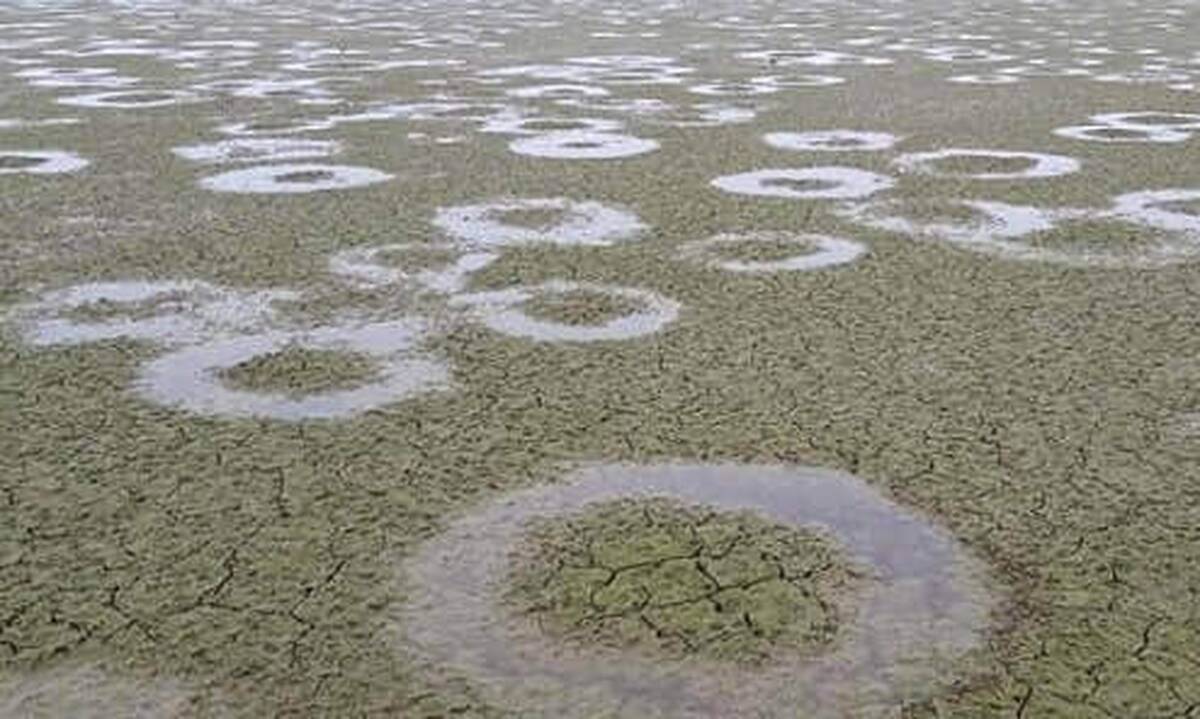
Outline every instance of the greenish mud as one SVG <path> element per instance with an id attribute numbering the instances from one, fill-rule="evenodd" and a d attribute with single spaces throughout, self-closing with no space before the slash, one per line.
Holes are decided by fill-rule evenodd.
<path id="1" fill-rule="evenodd" d="M 546 632 L 570 642 L 636 649 L 653 657 L 710 659 L 748 664 L 763 662 L 780 652 L 816 651 L 832 643 L 843 620 L 833 598 L 847 591 L 853 574 L 835 546 L 815 534 L 773 524 L 750 514 L 719 513 L 666 500 L 623 500 L 589 509 L 584 515 L 564 520 L 545 520 L 532 527 L 517 555 L 506 598 L 514 611 L 535 620 Z"/>
<path id="2" fill-rule="evenodd" d="M 644 308 L 643 304 L 634 298 L 620 296 L 601 291 L 588 289 L 578 289 L 570 291 L 540 294 L 522 303 L 521 307 L 527 314 L 538 319 L 553 321 L 575 326 L 603 324 L 612 320 L 632 314 Z"/>
<path id="3" fill-rule="evenodd" d="M 801 243 L 794 240 L 752 238 L 742 242 L 719 243 L 711 246 L 711 251 L 715 257 L 725 261 L 756 262 L 768 262 L 786 259 L 794 257 L 805 252 L 806 243 Z"/>
<path id="4" fill-rule="evenodd" d="M 939 173 L 963 175 L 1017 173 L 1027 170 L 1033 164 L 1031 160 L 1024 158 L 1016 158 L 977 156 L 954 156 L 930 162 L 930 169 Z"/>
<path id="5" fill-rule="evenodd" d="M 328 171 L 312 170 L 314 171 L 303 171 L 288 173 L 277 176 L 276 180 L 280 182 L 297 183 L 314 183 L 329 180 L 333 178 L 334 174 Z"/>
<path id="6" fill-rule="evenodd" d="M 762 183 L 765 188 L 798 192 L 813 192 L 829 190 L 834 187 L 836 183 L 829 181 L 818 179 L 771 178 Z"/>
<path id="7" fill-rule="evenodd" d="M 1172 202 L 1165 203 L 1160 207 L 1167 211 L 1193 215 L 1200 217 L 1200 200 L 1192 200 L 1194 201 Z"/>
<path id="8" fill-rule="evenodd" d="M 379 377 L 377 364 L 364 355 L 337 351 L 309 349 L 297 346 L 292 346 L 276 352 L 260 356 L 219 372 L 220 379 L 233 388 L 250 391 L 282 393 L 296 396 L 340 390 L 363 385 Z"/>
<path id="9" fill-rule="evenodd" d="M 1115 220 L 1082 220 L 1067 222 L 1052 230 L 1030 234 L 1025 240 L 1032 246 L 1051 250 L 1102 251 L 1131 255 L 1156 245 L 1163 240 L 1166 233 L 1134 224 Z"/>
<path id="10" fill-rule="evenodd" d="M 457 257 L 458 253 L 451 249 L 429 245 L 409 245 L 402 248 L 381 251 L 375 255 L 375 260 L 386 266 L 392 266 L 410 271 L 414 270 L 446 267 Z"/>
<path id="11" fill-rule="evenodd" d="M 165 312 L 170 312 L 172 307 L 189 299 L 188 293 L 183 291 L 165 292 L 150 299 L 137 302 L 116 302 L 105 299 L 100 299 L 63 310 L 60 314 L 63 318 L 81 322 L 101 322 L 117 319 L 140 320 L 162 315 Z"/>
<path id="12" fill-rule="evenodd" d="M 822 67 L 847 83 L 767 95 L 754 122 L 711 128 L 672 128 L 628 117 L 629 132 L 661 142 L 660 151 L 615 162 L 548 162 L 512 155 L 506 136 L 480 134 L 459 122 L 361 123 L 311 135 L 345 143 L 338 161 L 396 173 L 397 180 L 361 189 L 284 198 L 209 194 L 195 184 L 215 170 L 175 158 L 172 147 L 221 140 L 217 124 L 250 121 L 266 126 L 326 116 L 331 108 L 223 95 L 209 102 L 133 111 L 61 107 L 54 98 L 86 91 L 34 89 L 4 72 L 2 118 L 84 117 L 83 124 L 2 130 L 4 150 L 66 149 L 93 163 L 76 174 L 0 175 L 0 311 L 36 298 L 41 288 L 129 278 L 200 279 L 228 288 L 305 290 L 292 312 L 315 325 L 351 314 L 384 319 L 413 311 L 417 299 L 339 285 L 328 276 L 328 256 L 346 248 L 440 240 L 430 221 L 438 208 L 504 197 L 566 197 L 628 206 L 650 228 L 643 239 L 608 248 L 512 247 L 470 282 L 478 290 L 562 280 L 647 288 L 679 301 L 684 311 L 668 331 L 636 341 L 577 346 L 518 341 L 455 319 L 432 344 L 452 364 L 455 391 L 434 393 L 343 421 L 290 424 L 195 417 L 141 401 L 128 389 L 157 348 L 118 340 L 80 347 L 29 349 L 6 324 L 0 344 L 0 687 L 65 666 L 103 666 L 113 676 L 170 676 L 198 695 L 196 717 L 227 700 L 233 717 L 521 717 L 520 708 L 493 706 L 451 669 L 437 685 L 388 637 L 385 614 L 404 599 L 394 580 L 403 559 L 460 513 L 510 489 L 560 480 L 562 465 L 582 461 L 718 460 L 816 465 L 850 472 L 936 520 L 987 564 L 1012 592 L 992 635 L 946 691 L 900 711 L 910 717 L 1193 717 L 1200 705 L 1200 442 L 1194 429 L 1200 401 L 1200 264 L 1149 269 L 1082 269 L 997 258 L 847 223 L 822 203 L 727 195 L 708 186 L 713 177 L 765 168 L 845 165 L 893 175 L 896 155 L 961 146 L 1065 154 L 1083 162 L 1076 174 L 1022 183 L 904 174 L 890 193 L 941 219 L 947 199 L 1104 209 L 1115 194 L 1200 186 L 1200 140 L 1164 145 L 1075 141 L 1052 133 L 1098 113 L 1146 110 L 1196 112 L 1195 94 L 1155 85 L 1041 77 L 991 87 L 944 83 L 947 74 L 982 70 L 902 59 L 891 67 Z M 510 47 L 427 50 L 468 63 L 461 72 L 436 67 L 374 75 L 344 92 L 348 112 L 375 100 L 421 99 L 443 91 L 502 101 L 505 88 L 474 82 L 473 71 L 582 55 L 639 52 L 681 56 L 697 82 L 807 69 L 732 62 L 740 32 L 668 17 L 659 38 L 601 38 L 603 15 L 584 11 L 558 27 L 481 33 Z M 867 256 L 835 270 L 758 276 L 703 271 L 678 259 L 678 248 L 697 239 L 761 229 L 844 236 L 870 244 Z M 1145 7 L 1089 4 L 1116 48 L 1151 46 L 1188 58 L 1194 53 L 1195 9 L 1169 16 Z M 768 148 L 761 134 L 847 127 L 902 136 L 896 152 L 801 155 Z M 279 47 L 318 36 L 389 52 L 397 38 L 320 25 L 273 24 L 257 15 Z M 197 74 L 151 58 L 53 58 L 52 63 L 111 66 L 162 87 L 196 81 Z M 857 3 L 819 9 L 823 44 L 872 35 Z M 797 32 L 784 13 L 739 5 L 721 13 L 753 15 L 761 44 L 788 47 Z M 94 33 L 152 34 L 145 16 L 69 25 L 53 32 L 81 45 Z M 1040 243 L 1142 243 L 1119 224 L 1078 225 Z M 996 38 L 1047 40 L 1033 30 L 1058 12 L 985 16 Z M 614 95 L 695 103 L 687 85 L 614 87 Z M 959 23 L 979 20 L 927 1 L 908 14 Z M 458 145 L 415 141 L 410 132 L 469 137 Z M 237 72 L 277 71 L 273 55 Z M 1148 15 L 1179 30 L 1157 34 L 1141 21 Z M 177 22 L 207 23 L 189 3 Z M 451 32 L 442 12 L 417 18 Z M 91 306 L 80 315 L 102 320 L 109 310 Z M 542 227 L 549 217 L 504 219 Z M 547 112 L 591 115 L 545 103 Z"/>

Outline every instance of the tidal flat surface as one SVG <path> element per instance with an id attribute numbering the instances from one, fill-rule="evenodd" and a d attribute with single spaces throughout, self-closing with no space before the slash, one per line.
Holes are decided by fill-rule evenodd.
<path id="1" fill-rule="evenodd" d="M 1200 5 L 1191 0 L 1106 1 L 516 2 L 14 0 L 0 5 L 0 696 L 0 717 L 563 716 L 1200 717 Z M 516 547 L 584 498 L 685 501 L 690 513 L 740 511 L 820 538 L 782 544 L 813 557 L 759 557 L 802 590 L 804 560 L 843 555 L 857 573 L 833 607 L 750 598 L 736 641 L 766 647 L 756 617 L 789 605 L 840 619 L 802 652 L 774 651 L 743 685 L 703 650 L 650 657 L 637 646 L 579 646 L 505 608 L 504 577 L 521 575 Z M 605 601 L 647 632 L 667 608 L 674 626 L 691 627 L 759 580 L 656 556 L 654 547 L 724 557 L 739 531 L 691 544 L 677 521 L 671 541 L 645 544 L 655 573 L 623 575 Z M 523 641 L 460 656 L 452 637 L 508 627 Z M 872 627 L 898 638 L 870 650 Z M 486 552 L 459 551 L 492 536 Z"/>

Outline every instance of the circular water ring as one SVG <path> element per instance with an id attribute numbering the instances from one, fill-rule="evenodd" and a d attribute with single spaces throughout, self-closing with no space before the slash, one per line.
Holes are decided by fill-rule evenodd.
<path id="1" fill-rule="evenodd" d="M 1134 85 L 1149 84 L 1157 85 L 1190 81 L 1192 77 L 1191 73 L 1185 72 L 1168 71 L 1164 69 L 1145 69 L 1130 72 L 1097 74 L 1093 79 L 1098 82 L 1117 84 L 1130 84 Z"/>
<path id="2" fill-rule="evenodd" d="M 760 76 L 752 78 L 751 83 L 783 89 L 798 89 L 828 87 L 846 83 L 846 78 L 838 76 L 817 74 L 789 74 L 787 75 L 778 75 Z"/>
<path id="3" fill-rule="evenodd" d="M 1200 189 L 1167 189 L 1154 191 L 1144 191 L 1124 194 L 1114 198 L 1112 213 L 1118 217 L 1165 231 L 1184 234 L 1194 241 L 1200 242 L 1200 213 L 1194 214 L 1167 209 L 1163 205 L 1200 202 Z"/>
<path id="4" fill-rule="evenodd" d="M 555 100 L 555 104 L 566 107 L 576 108 L 588 111 L 609 112 L 637 116 L 652 115 L 672 110 L 673 106 L 661 100 L 654 98 L 632 98 L 610 97 L 608 98 L 571 98 Z"/>
<path id="5" fill-rule="evenodd" d="M 149 341 L 170 346 L 200 341 L 227 334 L 259 330 L 274 317 L 274 303 L 298 299 L 296 292 L 272 290 L 253 292 L 236 292 L 195 280 L 133 281 L 87 283 L 45 293 L 34 302 L 17 306 L 10 315 L 22 328 L 25 341 L 33 346 L 75 345 L 118 339 Z M 75 314 L 90 307 L 105 309 L 104 316 L 93 319 L 82 319 Z"/>
<path id="6" fill-rule="evenodd" d="M 992 74 L 967 74 L 954 76 L 947 78 L 948 82 L 959 84 L 980 85 L 1007 85 L 1016 84 L 1021 82 L 1021 78 L 1012 75 L 997 73 Z"/>
<path id="7" fill-rule="evenodd" d="M 811 49 L 812 50 L 773 50 L 751 51 L 741 53 L 737 56 L 743 59 L 770 64 L 779 67 L 785 67 L 801 65 L 820 66 L 856 65 L 861 66 L 881 66 L 894 64 L 894 60 L 888 58 L 860 55 L 838 51 Z"/>
<path id="8" fill-rule="evenodd" d="M 1056 177 L 1077 172 L 1081 166 L 1079 161 L 1069 157 L 1044 153 L 979 149 L 950 148 L 936 151 L 906 154 L 896 159 L 893 164 L 905 171 L 934 176 L 967 178 L 981 180 L 1014 180 Z M 989 158 L 1005 160 L 1012 159 L 1029 160 L 1034 164 L 1026 170 L 1010 172 L 946 172 L 938 170 L 934 164 L 939 161 L 956 158 Z"/>
<path id="9" fill-rule="evenodd" d="M 647 228 L 635 215 L 626 209 L 590 201 L 575 201 L 564 198 L 523 198 L 498 200 L 479 204 L 465 205 L 439 209 L 433 223 L 454 239 L 472 246 L 485 247 L 537 244 L 607 246 L 637 238 Z M 563 214 L 559 221 L 544 227 L 532 228 L 503 222 L 504 212 L 547 211 Z"/>
<path id="10" fill-rule="evenodd" d="M 835 209 L 835 214 L 845 219 L 876 229 L 919 237 L 927 237 L 961 245 L 985 244 L 997 239 L 1013 239 L 1053 229 L 1058 218 L 1054 212 L 1033 207 L 1019 206 L 995 202 L 960 200 L 949 203 L 972 211 L 977 215 L 970 220 L 946 222 L 913 220 L 896 211 L 903 206 L 902 200 L 865 203 L 849 203 Z"/>
<path id="11" fill-rule="evenodd" d="M 73 173 L 90 165 L 89 161 L 73 153 L 56 150 L 0 150 L 0 175 L 19 174 L 43 175 Z"/>
<path id="12" fill-rule="evenodd" d="M 687 76 L 693 73 L 693 69 L 685 67 L 651 65 L 642 67 L 619 67 L 609 68 L 593 76 L 594 80 L 606 85 L 623 86 L 658 85 L 675 85 L 682 84 Z"/>
<path id="13" fill-rule="evenodd" d="M 618 132 L 624 128 L 624 123 L 617 120 L 597 118 L 530 116 L 513 114 L 498 116 L 488 120 L 480 127 L 480 132 L 502 134 L 529 136 L 540 136 L 567 132 L 576 133 L 595 133 L 605 135 Z"/>
<path id="14" fill-rule="evenodd" d="M 734 124 L 741 124 L 753 121 L 759 113 L 753 108 L 721 103 L 700 103 L 689 107 L 674 109 L 668 107 L 649 115 L 645 120 L 648 124 L 685 128 L 715 127 Z"/>
<path id="15" fill-rule="evenodd" d="M 330 258 L 330 271 L 335 275 L 346 278 L 367 287 L 381 287 L 411 282 L 430 292 L 447 295 L 462 291 L 470 275 L 487 267 L 499 257 L 496 253 L 484 251 L 462 252 L 461 248 L 415 243 L 401 243 L 361 248 L 354 248 L 337 253 Z M 458 256 L 444 267 L 410 270 L 381 263 L 378 258 L 382 253 L 450 249 Z"/>
<path id="16" fill-rule="evenodd" d="M 487 69 L 479 72 L 478 76 L 482 78 L 501 78 L 516 77 L 552 81 L 571 84 L 586 84 L 596 82 L 603 72 L 603 68 L 590 66 L 563 64 L 533 64 Z"/>
<path id="17" fill-rule="evenodd" d="M 927 60 L 934 62 L 953 64 L 995 63 L 1013 60 L 1014 56 L 999 53 L 986 49 L 961 46 L 930 48 L 922 52 L 923 57 Z"/>
<path id="18" fill-rule="evenodd" d="M 0 118 L 0 130 L 12 130 L 39 127 L 48 127 L 74 125 L 82 124 L 82 120 L 78 118 L 55 118 L 33 119 L 9 118 Z"/>
<path id="19" fill-rule="evenodd" d="M 139 89 L 137 90 L 115 91 L 63 97 L 58 99 L 58 103 L 67 106 L 104 109 L 152 109 L 204 101 L 207 98 L 188 91 L 178 90 L 161 90 Z"/>
<path id="20" fill-rule="evenodd" d="M 628 340 L 658 333 L 677 319 L 680 308 L 678 303 L 649 290 L 579 282 L 551 281 L 540 285 L 455 296 L 451 302 L 452 306 L 470 308 L 485 326 L 498 333 L 541 342 L 562 343 L 582 343 Z M 617 317 L 598 325 L 577 325 L 536 318 L 521 308 L 524 303 L 543 295 L 561 295 L 577 291 L 605 294 L 632 302 L 639 308 L 631 313 Z"/>
<path id="21" fill-rule="evenodd" d="M 794 133 L 790 132 L 780 132 L 768 133 L 763 136 L 764 142 L 770 146 L 779 149 L 806 152 L 832 152 L 877 151 L 891 149 L 900 139 L 890 133 L 847 130 L 829 130 Z"/>
<path id="22" fill-rule="evenodd" d="M 14 73 L 14 77 L 25 79 L 31 86 L 47 88 L 102 88 L 109 89 L 128 88 L 141 82 L 139 78 L 117 75 L 115 69 L 107 68 L 34 68 Z"/>
<path id="23" fill-rule="evenodd" d="M 614 54 L 610 55 L 577 56 L 568 58 L 567 62 L 575 64 L 590 65 L 611 68 L 625 69 L 647 67 L 666 67 L 675 66 L 679 60 L 675 57 L 667 56 L 640 54 Z"/>
<path id="24" fill-rule="evenodd" d="M 450 374 L 445 364 L 419 354 L 417 347 L 428 331 L 423 323 L 413 320 L 400 320 L 359 326 L 329 327 L 301 332 L 276 332 L 227 338 L 182 348 L 149 362 L 142 369 L 134 387 L 146 400 L 199 414 L 230 417 L 256 417 L 288 421 L 345 418 L 412 397 L 447 388 Z M 278 352 L 290 346 L 365 354 L 378 363 L 379 378 L 361 386 L 294 397 L 286 394 L 237 390 L 224 385 L 217 373 L 258 357 Z"/>
<path id="25" fill-rule="evenodd" d="M 608 97 L 611 93 L 606 89 L 595 85 L 559 83 L 528 86 L 508 89 L 505 94 L 511 97 L 522 99 L 565 99 L 585 97 Z"/>
<path id="26" fill-rule="evenodd" d="M 341 151 L 341 144 L 335 141 L 282 138 L 244 138 L 204 144 L 174 147 L 172 151 L 177 156 L 193 162 L 211 164 L 282 161 L 330 157 Z"/>
<path id="27" fill-rule="evenodd" d="M 1151 111 L 1133 111 L 1130 112 L 1106 113 L 1095 115 L 1090 118 L 1093 123 L 1121 128 L 1152 130 L 1200 131 L 1200 114 L 1181 112 Z M 1168 122 L 1150 122 L 1151 119 L 1168 119 Z"/>
<path id="28" fill-rule="evenodd" d="M 748 97 L 778 93 L 782 89 L 778 86 L 765 83 L 745 82 L 715 82 L 695 85 L 688 88 L 689 92 L 700 95 L 724 97 Z"/>
<path id="29" fill-rule="evenodd" d="M 200 186 L 211 191 L 250 194 L 297 194 L 362 187 L 393 180 L 393 175 L 370 168 L 353 166 L 314 164 L 282 164 L 257 166 L 232 171 L 204 178 L 200 182 Z"/>
<path id="30" fill-rule="evenodd" d="M 685 244 L 680 251 L 681 257 L 708 265 L 728 272 L 754 274 L 815 270 L 850 263 L 862 257 L 867 251 L 867 247 L 862 243 L 846 239 L 821 235 L 780 232 L 756 232 L 747 234 L 723 234 Z M 722 258 L 717 252 L 720 248 L 753 243 L 782 243 L 796 246 L 796 255 L 775 260 L 734 260 Z"/>
<path id="31" fill-rule="evenodd" d="M 250 121 L 226 124 L 220 126 L 216 130 L 222 134 L 240 137 L 252 137 L 299 134 L 333 129 L 337 123 L 332 119 L 321 119 L 319 120 L 291 120 L 284 123 L 268 123 L 265 127 L 263 121 Z"/>
<path id="32" fill-rule="evenodd" d="M 509 146 L 510 150 L 519 155 L 542 158 L 584 160 L 601 160 L 626 158 L 653 152 L 659 148 L 659 143 L 653 140 L 607 132 L 595 132 L 582 130 L 545 133 L 515 140 Z"/>
<path id="33" fill-rule="evenodd" d="M 866 197 L 894 186 L 894 180 L 889 177 L 860 169 L 843 167 L 813 167 L 800 169 L 769 169 L 718 177 L 711 182 L 712 186 L 726 192 L 737 194 L 807 200 L 812 199 L 856 199 Z M 787 187 L 790 182 L 801 187 Z M 804 185 L 816 185 L 810 188 Z"/>
<path id="34" fill-rule="evenodd" d="M 401 578 L 406 601 L 397 612 L 397 631 L 406 650 L 415 652 L 433 668 L 446 667 L 475 680 L 491 701 L 527 717 L 845 717 L 915 701 L 949 682 L 963 667 L 963 654 L 982 644 L 995 603 L 982 566 L 949 535 L 920 516 L 893 503 L 853 476 L 805 466 L 681 465 L 598 465 L 585 467 L 566 482 L 510 493 L 456 520 L 404 562 Z M 733 511 L 752 511 L 776 523 L 821 531 L 836 541 L 872 575 L 859 591 L 857 615 L 833 649 L 817 656 L 799 656 L 745 669 L 727 665 L 656 661 L 616 649 L 581 650 L 560 645 L 505 610 L 496 595 L 529 520 L 580 513 L 596 503 L 632 497 L 661 497 Z"/>
<path id="35" fill-rule="evenodd" d="M 1093 124 L 1055 128 L 1052 133 L 1058 136 L 1078 140 L 1107 143 L 1156 143 L 1169 144 L 1185 142 L 1192 138 L 1192 133 L 1174 129 L 1107 125 L 1109 124 Z"/>
<path id="36" fill-rule="evenodd" d="M 1010 260 L 1047 263 L 1073 267 L 1108 268 L 1156 268 L 1191 260 L 1200 254 L 1200 234 L 1189 234 L 1185 227 L 1191 225 L 1193 233 L 1200 233 L 1200 217 L 1166 211 L 1155 223 L 1146 219 L 1146 213 L 1138 211 L 1135 198 L 1130 197 L 1115 210 L 1103 211 L 1068 209 L 1051 210 L 983 201 L 960 201 L 955 204 L 978 212 L 978 219 L 954 223 L 914 222 L 891 211 L 886 204 L 842 208 L 840 215 L 874 228 L 940 240 L 979 253 Z M 1155 238 L 1154 245 L 1136 253 L 1115 251 L 1089 247 L 1059 249 L 1037 245 L 1026 240 L 1032 236 L 1053 231 L 1063 224 L 1080 221 L 1125 221 L 1164 231 L 1163 235 Z M 1154 218 L 1155 209 L 1148 212 Z"/>

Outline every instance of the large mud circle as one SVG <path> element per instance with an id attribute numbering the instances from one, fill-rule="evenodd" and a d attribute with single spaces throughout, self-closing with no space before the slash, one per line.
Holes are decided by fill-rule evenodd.
<path id="1" fill-rule="evenodd" d="M 919 699 L 963 674 L 965 655 L 984 641 L 999 596 L 981 564 L 944 531 L 882 497 L 863 482 L 846 474 L 804 467 L 669 464 L 588 466 L 572 474 L 564 484 L 525 490 L 498 499 L 456 520 L 403 564 L 399 581 L 409 600 L 395 612 L 402 647 L 414 646 L 425 660 L 467 675 L 486 689 L 501 705 L 526 716 L 786 717 L 890 716 L 888 707 Z M 723 509 L 753 511 L 774 522 L 822 531 L 870 574 L 859 596 L 856 619 L 830 652 L 741 671 L 694 662 L 662 663 L 611 650 L 570 651 L 505 613 L 497 593 L 524 527 L 533 518 L 574 514 L 596 503 L 630 497 L 661 497 Z"/>
<path id="2" fill-rule="evenodd" d="M 236 717 L 889 717 L 889 719 L 1200 719 L 1200 0 L 0 0 L 0 716 L 172 716 L 184 684 L 229 698 Z M 821 535 L 865 581 L 803 641 L 757 644 L 741 631 L 771 625 L 768 600 L 737 595 L 752 619 L 731 626 L 765 656 L 761 670 L 694 650 L 710 633 L 686 633 L 705 618 L 689 604 L 657 626 L 699 640 L 675 655 L 655 643 L 533 629 L 533 613 L 500 601 L 514 565 L 501 548 L 530 539 L 520 519 L 577 522 L 608 500 L 653 496 L 654 489 L 698 512 L 747 512 L 790 531 Z M 645 582 L 708 581 L 695 566 L 676 562 Z M 572 475 L 547 476 L 560 462 L 596 461 Z M 870 483 L 788 464 L 837 467 Z"/>

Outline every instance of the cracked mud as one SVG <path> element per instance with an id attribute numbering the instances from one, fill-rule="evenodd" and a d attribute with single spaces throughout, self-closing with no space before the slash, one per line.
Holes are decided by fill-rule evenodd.
<path id="1" fill-rule="evenodd" d="M 571 325 L 600 325 L 645 309 L 645 305 L 634 298 L 593 290 L 577 289 L 557 293 L 549 292 L 537 295 L 520 304 L 520 308 L 529 315 L 539 320 L 551 321 Z"/>
<path id="2" fill-rule="evenodd" d="M 256 392 L 279 392 L 295 395 L 311 394 L 346 389 L 368 383 L 379 377 L 379 366 L 369 358 L 359 354 L 327 350 L 314 350 L 296 346 L 289 346 L 279 351 L 259 356 L 218 372 L 220 379 L 232 388 Z"/>
<path id="3" fill-rule="evenodd" d="M 955 651 L 921 692 L 879 690 L 858 715 L 911 719 L 1200 719 L 1200 204 L 1200 8 L 1186 0 L 997 3 L 859 0 L 663 3 L 369 2 L 365 0 L 212 3 L 33 0 L 0 3 L 0 711 L 112 716 L 107 691 L 190 717 L 528 717 L 548 698 L 502 691 L 508 663 L 486 678 L 424 650 L 398 615 L 428 589 L 401 571 L 473 510 L 523 491 L 562 486 L 575 463 L 820 466 L 846 474 L 928 524 L 987 571 L 984 596 L 944 637 Z M 378 357 L 399 385 L 302 394 L 234 392 L 208 372 L 167 372 L 171 404 L 140 391 L 146 367 L 201 346 L 269 353 L 325 327 L 335 335 L 305 347 L 354 355 L 336 339 L 346 327 L 387 325 L 418 315 L 433 328 L 414 349 Z M 871 616 L 872 572 L 865 571 L 827 643 L 753 645 L 753 661 L 684 655 L 641 634 L 636 645 L 534 634 L 534 655 L 572 659 L 561 667 L 584 671 L 608 651 L 636 662 L 558 715 L 609 703 L 621 686 L 645 689 L 629 714 L 668 715 L 685 695 L 702 715 L 726 670 L 840 656 Z M 543 300 L 536 288 L 625 288 L 658 305 L 644 325 L 596 328 L 453 306 L 462 293 Z M 840 238 L 859 249 L 818 268 L 746 244 L 732 263 L 698 242 L 764 235 Z M 1073 159 L 1076 171 L 1024 179 L 1036 160 L 944 152 L 952 147 Z M 728 695 L 786 717 L 790 694 L 762 690 L 770 671 Z M 346 380 L 313 356 L 285 371 L 307 390 Z M 895 161 L 924 153 L 943 158 L 910 172 Z M 828 544 L 856 567 L 854 547 L 831 535 Z"/>
<path id="4" fill-rule="evenodd" d="M 620 501 L 591 508 L 586 515 L 566 520 L 536 521 L 515 557 L 506 597 L 513 611 L 536 623 L 543 631 L 565 641 L 644 650 L 671 658 L 698 657 L 747 663 L 763 662 L 780 648 L 792 651 L 817 649 L 834 641 L 845 606 L 838 607 L 838 595 L 849 590 L 854 574 L 834 546 L 820 536 L 765 522 L 752 514 L 731 514 L 659 500 Z"/>

